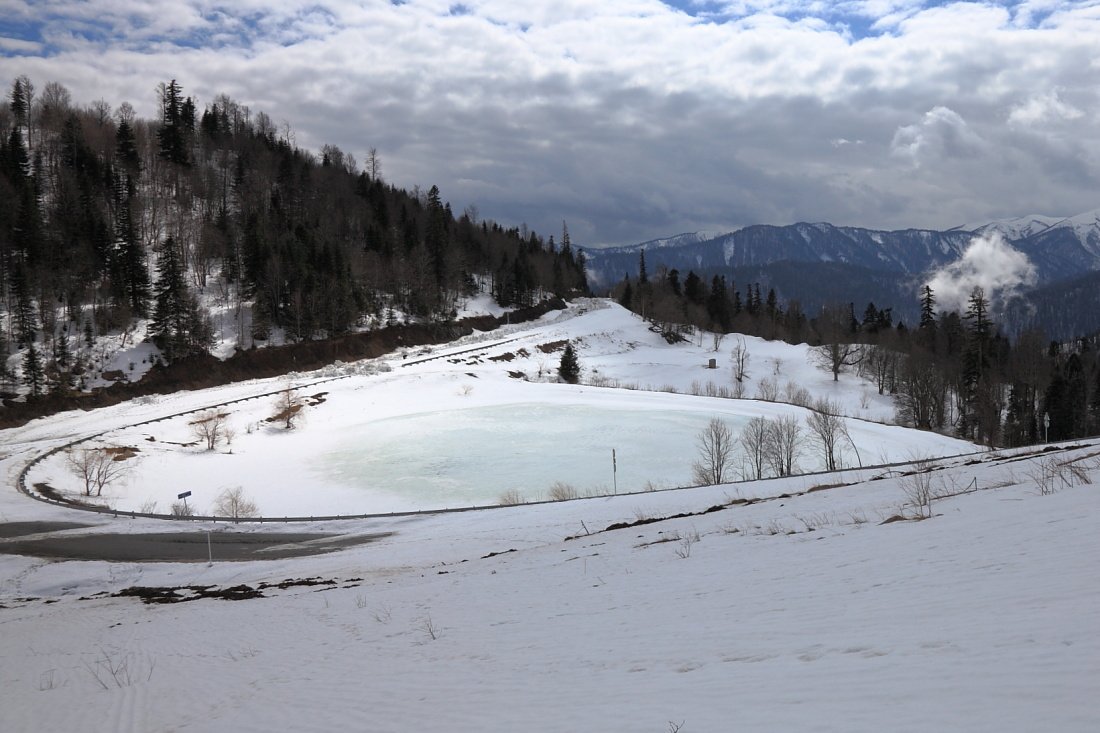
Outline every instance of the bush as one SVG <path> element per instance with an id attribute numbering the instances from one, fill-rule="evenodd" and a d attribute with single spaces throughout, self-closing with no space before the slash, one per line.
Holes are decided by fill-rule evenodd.
<path id="1" fill-rule="evenodd" d="M 524 503 L 524 501 L 518 490 L 514 489 L 509 489 L 501 494 L 498 498 L 498 504 L 502 506 L 510 506 Z"/>
<path id="2" fill-rule="evenodd" d="M 553 484 L 548 493 L 549 500 L 554 501 L 564 501 L 579 498 L 580 494 L 577 488 L 569 484 L 560 481 Z"/>
<path id="3" fill-rule="evenodd" d="M 225 489 L 217 498 L 214 507 L 214 515 L 229 517 L 235 520 L 242 518 L 256 517 L 259 513 L 256 503 L 247 497 L 241 487 L 236 487 L 231 489 Z"/>

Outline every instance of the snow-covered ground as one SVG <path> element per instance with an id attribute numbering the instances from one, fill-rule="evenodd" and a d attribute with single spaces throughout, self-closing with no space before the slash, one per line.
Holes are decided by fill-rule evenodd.
<path id="1" fill-rule="evenodd" d="M 707 383 L 729 387 L 733 377 L 728 352 L 713 353 L 712 341 L 671 345 L 622 308 L 590 300 L 584 305 L 512 334 L 405 354 L 350 368 L 351 377 L 319 382 L 316 374 L 299 378 L 301 396 L 316 403 L 306 408 L 301 425 L 289 430 L 268 421 L 278 397 L 267 396 L 219 407 L 234 438 L 211 451 L 193 435 L 193 424 L 202 412 L 106 433 L 80 447 L 134 448 L 124 476 L 95 501 L 123 511 L 166 511 L 179 493 L 191 491 L 190 504 L 197 513 L 213 513 L 214 500 L 226 489 L 238 487 L 269 517 L 342 515 L 494 504 L 509 490 L 525 501 L 543 500 L 554 484 L 567 484 L 583 495 L 691 485 L 698 433 L 715 416 L 737 431 L 752 417 L 806 419 L 807 410 L 785 404 L 608 387 L 556 384 L 556 368 L 565 339 L 576 343 L 589 383 L 631 382 L 684 393 Z M 805 347 L 751 340 L 748 395 L 756 391 L 751 379 L 777 381 L 776 366 L 782 379 L 828 395 L 849 414 L 888 412 L 880 399 L 869 403 L 860 380 L 847 375 L 841 384 L 807 363 Z M 841 446 L 843 464 L 868 465 L 976 450 L 962 441 L 852 419 L 847 423 L 851 440 Z M 42 483 L 78 497 L 85 485 L 71 470 L 66 453 L 59 453 L 35 466 L 26 479 L 30 487 Z M 217 392 L 218 402 L 278 390 L 281 381 Z M 797 464 L 802 472 L 822 470 L 825 463 L 806 437 Z M 721 369 L 706 368 L 715 355 L 722 360 Z M 199 394 L 191 405 L 204 406 Z"/>
<path id="2" fill-rule="evenodd" d="M 1096 526 L 1100 446 L 1090 444 L 1029 456 L 984 452 L 939 461 L 931 479 L 934 518 L 881 524 L 887 518 L 915 513 L 906 496 L 915 479 L 896 468 L 857 468 L 884 459 L 962 453 L 967 446 L 945 438 L 854 420 L 849 427 L 861 456 L 848 452 L 843 473 L 495 508 L 487 511 L 320 522 L 293 528 L 379 537 L 370 543 L 326 555 L 260 562 L 143 563 L 45 560 L 0 553 L 0 731 L 436 730 L 461 731 L 654 730 L 1096 730 L 1100 722 L 1094 699 L 1100 684 L 1100 536 Z M 262 506 L 295 492 L 258 493 L 285 471 L 302 491 L 338 496 L 340 466 L 316 458 L 346 456 L 356 475 L 367 471 L 355 444 L 361 433 L 399 434 L 402 421 L 440 441 L 425 452 L 459 442 L 442 415 L 466 413 L 473 449 L 529 424 L 546 431 L 548 450 L 528 460 L 541 469 L 522 480 L 536 492 L 570 476 L 561 441 L 599 445 L 610 433 L 622 456 L 645 432 L 616 434 L 609 412 L 641 422 L 665 411 L 690 423 L 680 433 L 661 422 L 660 436 L 621 468 L 655 458 L 683 482 L 689 469 L 694 417 L 797 414 L 779 404 L 548 383 L 538 377 L 558 364 L 536 346 L 574 338 L 587 379 L 692 391 L 692 383 L 729 384 L 728 353 L 709 354 L 709 344 L 669 346 L 618 307 L 593 301 L 564 315 L 377 363 L 328 369 L 337 380 L 316 384 L 325 374 L 295 376 L 303 394 L 327 393 L 292 432 L 257 423 L 272 410 L 270 396 L 235 404 L 233 453 L 161 445 L 186 437 L 186 417 L 130 429 L 133 423 L 280 389 L 280 380 L 259 381 L 58 416 L 2 432 L 0 522 L 51 520 L 91 524 L 62 534 L 225 530 L 227 525 L 116 518 L 36 503 L 11 488 L 27 460 L 47 449 L 105 429 L 110 442 L 142 448 L 124 494 L 143 502 L 158 485 L 242 485 Z M 752 380 L 790 381 L 839 402 L 846 414 L 885 419 L 890 405 L 850 374 L 838 382 L 807 364 L 805 348 L 747 339 Z M 265 588 L 261 598 L 144 605 L 136 598 L 106 596 L 132 586 L 253 586 L 312 576 L 333 584 Z M 33 469 L 32 481 L 67 481 L 62 464 L 48 461 Z M 1064 464 L 1060 477 L 1040 493 L 1042 470 Z M 241 524 L 233 528 L 259 534 L 287 528 Z M 505 460 L 486 451 L 485 478 Z M 575 433 L 575 438 L 554 433 L 563 419 Z M 611 524 L 666 519 L 605 531 Z M 721 369 L 704 369 L 714 355 Z"/>

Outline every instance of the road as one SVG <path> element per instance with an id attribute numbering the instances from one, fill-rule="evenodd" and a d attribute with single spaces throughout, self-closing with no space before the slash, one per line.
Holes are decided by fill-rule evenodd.
<path id="1" fill-rule="evenodd" d="M 204 531 L 133 533 L 69 533 L 73 530 L 86 529 L 88 525 L 52 522 L 21 522 L 0 524 L 0 553 L 57 559 L 96 560 L 115 562 L 206 562 L 208 558 L 208 534 Z M 249 561 L 317 555 L 371 542 L 393 534 L 389 532 L 351 535 L 295 532 L 273 533 L 255 533 L 232 531 L 209 532 L 209 555 L 216 561 Z"/>

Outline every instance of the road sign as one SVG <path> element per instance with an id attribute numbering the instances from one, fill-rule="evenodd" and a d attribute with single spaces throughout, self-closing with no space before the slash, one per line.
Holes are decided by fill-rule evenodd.
<path id="1" fill-rule="evenodd" d="M 192 492 L 191 491 L 187 491 L 182 493 L 178 494 L 177 498 L 181 500 L 191 496 Z"/>

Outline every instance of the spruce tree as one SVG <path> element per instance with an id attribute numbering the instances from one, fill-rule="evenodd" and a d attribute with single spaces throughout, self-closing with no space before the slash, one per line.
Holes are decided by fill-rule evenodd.
<path id="1" fill-rule="evenodd" d="M 115 156 L 121 166 L 131 174 L 135 175 L 141 170 L 141 161 L 133 129 L 125 118 L 120 121 L 116 131 L 116 139 Z"/>
<path id="2" fill-rule="evenodd" d="M 28 388 L 29 398 L 36 398 L 44 395 L 46 384 L 44 367 L 33 341 L 27 345 L 23 360 L 23 382 Z"/>
<path id="3" fill-rule="evenodd" d="M 115 182 L 115 201 L 116 217 L 115 234 L 116 244 L 113 255 L 113 268 L 116 280 L 115 290 L 128 305 L 135 316 L 140 317 L 147 315 L 147 306 L 150 295 L 150 286 L 144 250 L 138 239 L 133 219 L 133 202 L 135 198 L 135 186 L 131 176 L 126 174 L 124 180 L 120 175 Z"/>
<path id="4" fill-rule="evenodd" d="M 627 309 L 631 308 L 633 297 L 633 289 L 629 278 L 624 278 L 624 286 L 618 302 L 623 307 Z"/>
<path id="5" fill-rule="evenodd" d="M 190 99 L 183 100 L 180 85 L 173 79 L 164 89 L 162 104 L 163 108 L 162 125 L 158 132 L 159 152 L 160 157 L 177 165 L 186 166 L 190 163 L 188 152 L 189 128 L 194 128 L 194 106 Z"/>
<path id="6" fill-rule="evenodd" d="M 558 372 L 561 379 L 567 383 L 574 384 L 578 382 L 580 375 L 580 365 L 575 351 L 571 342 L 568 342 L 564 350 L 559 365 Z"/>
<path id="7" fill-rule="evenodd" d="M 165 360 L 170 362 L 201 351 L 208 347 L 212 337 L 210 326 L 203 317 L 195 299 L 190 293 L 186 284 L 180 254 L 174 240 L 170 237 L 161 245 L 158 260 L 154 310 L 149 329 L 151 338 L 163 353 Z"/>

